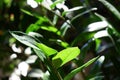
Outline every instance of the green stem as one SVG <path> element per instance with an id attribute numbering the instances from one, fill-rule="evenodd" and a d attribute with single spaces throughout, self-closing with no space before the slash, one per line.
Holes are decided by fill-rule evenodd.
<path id="1" fill-rule="evenodd" d="M 49 59 L 46 59 L 45 63 L 46 63 L 48 69 L 51 75 L 51 78 L 54 78 L 51 80 L 63 80 L 61 76 L 55 67 Z"/>
<path id="2" fill-rule="evenodd" d="M 47 10 L 51 12 L 57 16 L 65 22 L 71 26 L 71 28 L 75 29 L 73 25 L 71 23 L 67 22 L 67 21 L 63 16 L 59 15 L 52 10 L 47 9 L 47 8 L 40 4 L 40 6 L 41 6 Z M 51 21 L 51 23 L 52 23 L 52 22 Z"/>

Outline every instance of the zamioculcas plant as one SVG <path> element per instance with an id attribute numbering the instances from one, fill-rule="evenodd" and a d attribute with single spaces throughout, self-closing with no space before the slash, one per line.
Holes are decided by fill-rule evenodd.
<path id="1" fill-rule="evenodd" d="M 94 56 L 88 61 L 84 63 L 85 56 L 87 55 L 88 51 L 93 44 L 95 43 L 95 50 L 97 51 L 99 48 L 101 41 L 99 38 L 108 36 L 107 31 L 101 29 L 106 29 L 107 27 L 107 23 L 106 21 L 101 19 L 100 15 L 96 14 L 92 14 L 91 11 L 93 11 L 97 9 L 95 8 L 86 9 L 88 8 L 84 6 L 76 6 L 70 9 L 63 3 L 66 1 L 62 0 L 59 0 L 47 2 L 46 0 L 37 0 L 35 1 L 39 3 L 39 7 L 43 10 L 43 13 L 39 14 L 37 13 L 32 11 L 28 11 L 24 9 L 20 10 L 27 14 L 31 16 L 33 16 L 38 19 L 37 20 L 35 23 L 30 24 L 29 28 L 28 26 L 25 33 L 21 31 L 10 31 L 11 35 L 20 42 L 27 46 L 31 47 L 36 54 L 42 62 L 46 69 L 49 73 L 49 77 L 40 77 L 44 80 L 71 80 L 77 74 L 80 72 L 83 72 L 83 70 L 94 62 L 98 60 L 101 56 L 101 55 L 94 57 Z M 94 22 L 94 19 L 92 23 L 87 23 L 88 26 L 87 26 L 83 32 L 79 31 L 79 28 L 77 31 L 77 29 L 79 25 L 76 26 L 76 20 L 80 21 L 78 19 L 88 13 L 91 13 L 92 17 L 93 15 L 96 20 L 102 20 L 98 22 Z M 67 68 L 71 70 L 70 71 L 66 73 L 65 72 L 63 68 L 67 66 L 69 63 L 70 65 L 75 64 L 75 67 L 69 67 Z M 97 25 L 101 23 L 101 24 L 105 23 L 105 25 L 101 26 L 96 26 L 99 28 L 96 28 L 92 27 Z M 72 14 L 75 12 L 76 12 L 79 11 L 81 12 L 79 14 L 75 15 Z M 97 72 L 96 72 L 90 77 L 87 79 L 93 78 Z M 100 74 L 96 77 L 98 77 L 101 79 L 104 77 L 99 76 Z M 104 32 L 104 33 L 107 33 L 103 35 L 99 35 Z M 83 9 L 83 13 L 79 10 Z M 97 67 L 98 71 L 100 68 L 101 67 Z M 73 31 L 72 33 L 68 31 Z M 47 14 L 51 14 L 52 15 L 47 15 Z M 94 18 L 90 18 L 91 20 Z M 69 68 L 73 68 L 72 70 Z M 87 24 L 83 25 L 84 26 Z"/>
<path id="2" fill-rule="evenodd" d="M 59 51 L 57 51 L 57 50 L 47 46 L 48 45 L 42 44 L 44 43 L 39 42 L 33 37 L 21 32 L 15 31 L 11 31 L 13 32 L 10 32 L 12 36 L 16 38 L 17 40 L 26 45 L 32 48 L 34 49 L 32 50 L 34 50 L 36 54 L 44 64 L 47 68 L 48 72 L 49 70 L 50 76 L 48 79 L 49 80 L 69 80 L 71 79 L 78 73 L 83 69 L 88 66 L 99 58 L 100 57 L 96 57 L 92 59 L 83 65 L 73 70 L 69 73 L 64 78 L 60 76 L 62 75 L 60 74 L 58 69 L 62 67 L 64 65 L 77 57 L 80 53 L 80 49 L 77 47 L 69 47 L 63 50 Z M 47 80 L 45 79 L 43 78 L 43 80 Z"/>

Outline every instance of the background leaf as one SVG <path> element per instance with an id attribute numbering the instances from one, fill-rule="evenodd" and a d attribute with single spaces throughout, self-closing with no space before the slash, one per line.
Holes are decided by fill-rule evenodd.
<path id="1" fill-rule="evenodd" d="M 120 18 L 120 12 L 111 4 L 107 1 L 105 0 L 98 0 L 105 5 L 119 20 Z"/>
<path id="2" fill-rule="evenodd" d="M 77 57 L 80 53 L 80 49 L 77 47 L 70 47 L 72 48 L 68 48 L 61 51 L 54 57 L 52 58 L 54 66 L 57 68 L 61 67 L 62 66 L 71 60 Z"/>
<path id="3" fill-rule="evenodd" d="M 83 65 L 75 69 L 68 74 L 64 79 L 65 80 L 69 80 L 73 77 L 84 68 L 88 66 L 94 62 L 99 58 L 99 57 L 99 56 L 92 59 Z"/>
<path id="4" fill-rule="evenodd" d="M 44 53 L 48 56 L 53 55 L 57 53 L 57 50 L 53 49 L 49 47 L 44 44 L 41 43 L 37 43 L 38 48 L 44 52 L 42 53 Z"/>
<path id="5" fill-rule="evenodd" d="M 61 35 L 61 36 L 65 36 L 66 32 L 68 29 L 69 27 L 70 29 L 70 25 L 68 23 L 70 22 L 66 23 L 68 22 L 64 22 L 60 29 Z"/>
<path id="6" fill-rule="evenodd" d="M 46 57 L 44 53 L 40 50 L 37 49 L 33 49 L 37 55 L 40 59 L 40 60 L 44 62 L 44 59 L 46 59 Z"/>
<path id="7" fill-rule="evenodd" d="M 18 31 L 13 31 L 11 32 L 10 30 L 11 35 L 19 41 L 25 45 L 26 45 L 33 48 L 38 49 L 40 48 L 37 48 L 36 43 L 37 45 L 37 41 L 36 41 L 34 37 L 33 39 L 33 37 L 26 34 L 22 32 Z"/>

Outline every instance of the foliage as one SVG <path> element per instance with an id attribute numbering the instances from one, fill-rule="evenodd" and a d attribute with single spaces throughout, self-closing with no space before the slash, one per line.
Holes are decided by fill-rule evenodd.
<path id="1" fill-rule="evenodd" d="M 1 79 L 10 80 L 24 80 L 28 79 L 33 80 L 31 79 L 46 80 L 78 80 L 76 79 L 83 80 L 119 80 L 120 66 L 118 65 L 120 62 L 119 60 L 120 56 L 120 43 L 119 36 L 120 38 L 119 17 L 120 13 L 119 12 L 120 6 L 116 4 L 120 1 L 100 0 L 75 0 L 77 1 L 69 0 L 26 0 L 28 1 L 20 0 L 22 1 L 14 0 L 11 1 L 7 0 L 0 0 L 0 25 L 5 27 L 0 27 L 0 34 L 1 38 L 0 39 L 1 43 L 5 41 L 10 51 L 4 49 L 0 46 L 1 53 L 0 57 L 2 61 L 0 66 L 2 67 L 0 70 L 3 70 L 5 76 L 2 76 Z M 10 34 L 8 38 L 8 28 Z M 5 68 L 4 66 L 9 63 Z M 5 44 L 3 44 L 0 44 L 1 46 Z"/>

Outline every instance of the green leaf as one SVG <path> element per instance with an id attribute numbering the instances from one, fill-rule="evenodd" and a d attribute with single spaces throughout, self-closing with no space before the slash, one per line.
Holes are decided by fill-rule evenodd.
<path id="1" fill-rule="evenodd" d="M 102 73 L 97 74 L 100 70 L 101 72 L 101 67 L 105 59 L 104 55 L 103 57 L 102 55 L 93 65 L 91 69 L 90 74 L 91 76 L 91 74 L 100 75 Z"/>
<path id="2" fill-rule="evenodd" d="M 43 0 L 34 0 L 37 2 L 43 2 Z"/>
<path id="3" fill-rule="evenodd" d="M 116 51 L 120 54 L 120 53 L 119 49 L 120 51 L 120 45 L 119 41 L 118 41 L 120 36 L 118 32 L 117 34 L 115 30 L 111 28 L 107 28 L 107 31 L 109 35 L 109 39 L 110 38 L 112 42 L 115 47 Z"/>
<path id="4" fill-rule="evenodd" d="M 83 6 L 77 6 L 72 8 L 68 10 L 66 11 L 69 12 L 70 12 L 82 9 L 85 7 Z"/>
<path id="5" fill-rule="evenodd" d="M 32 31 L 33 33 L 33 31 L 37 31 L 40 27 L 39 26 L 35 24 L 32 24 L 27 28 L 26 33 L 28 33 Z"/>
<path id="6" fill-rule="evenodd" d="M 21 9 L 21 11 L 31 16 L 33 16 L 33 14 L 31 12 L 24 9 Z"/>
<path id="7" fill-rule="evenodd" d="M 108 23 L 106 19 L 106 18 L 101 15 L 97 13 L 94 14 L 102 20 L 102 21 L 106 21 Z"/>
<path id="8" fill-rule="evenodd" d="M 52 25 L 56 25 L 57 22 L 59 17 L 56 15 L 54 15 L 52 23 L 54 24 Z M 57 11 L 56 12 L 57 14 Z"/>
<path id="9" fill-rule="evenodd" d="M 79 43 L 80 42 L 86 41 L 94 37 L 95 32 L 88 32 L 86 33 L 80 33 L 74 40 L 71 44 L 71 46 L 73 46 Z"/>
<path id="10" fill-rule="evenodd" d="M 36 32 L 30 32 L 27 34 L 35 38 L 42 38 L 44 37 L 40 34 Z"/>
<path id="11" fill-rule="evenodd" d="M 108 30 L 100 30 L 102 31 L 97 31 L 99 32 L 95 33 L 94 37 L 95 39 L 104 37 L 108 37 L 109 35 L 107 31 Z"/>
<path id="12" fill-rule="evenodd" d="M 90 79 L 88 80 L 103 80 L 104 78 L 104 76 L 96 76 Z"/>
<path id="13" fill-rule="evenodd" d="M 68 29 L 69 27 L 70 29 L 70 25 L 68 24 L 69 22 L 69 20 L 67 24 L 67 22 L 63 22 L 65 23 L 61 26 L 60 30 L 61 34 L 61 36 L 65 36 L 66 32 Z"/>
<path id="14" fill-rule="evenodd" d="M 100 47 L 101 41 L 100 39 L 95 39 L 96 46 L 95 50 L 98 51 L 99 47 Z"/>
<path id="15" fill-rule="evenodd" d="M 92 45 L 93 44 L 93 40 L 91 39 L 89 40 L 87 40 L 89 41 L 85 43 L 81 48 L 81 53 L 79 62 L 83 63 L 83 61 L 88 51 Z"/>
<path id="16" fill-rule="evenodd" d="M 40 60 L 44 62 L 44 59 L 46 59 L 46 57 L 44 53 L 40 50 L 37 49 L 33 49 L 37 55 L 40 59 Z"/>
<path id="17" fill-rule="evenodd" d="M 105 59 L 104 55 L 103 57 L 102 55 L 92 66 L 91 70 L 90 70 L 88 75 L 87 76 L 85 80 L 103 80 L 102 74 L 103 75 L 101 71 L 101 68 Z"/>
<path id="18" fill-rule="evenodd" d="M 81 13 L 80 13 L 72 18 L 71 21 L 72 22 L 78 18 L 86 14 L 91 12 L 92 11 L 97 10 L 97 8 L 92 8 L 90 9 L 89 9 Z"/>
<path id="19" fill-rule="evenodd" d="M 31 10 L 22 9 L 20 10 L 26 14 L 30 15 L 31 16 L 35 16 L 33 17 L 39 18 L 42 14 L 39 13 Z"/>
<path id="20" fill-rule="evenodd" d="M 52 58 L 54 66 L 57 68 L 61 67 L 62 66 L 68 62 L 72 60 L 77 57 L 80 53 L 80 49 L 77 47 L 70 47 L 72 48 L 68 48 L 61 51 L 54 57 Z"/>
<path id="21" fill-rule="evenodd" d="M 107 7 L 119 20 L 120 18 L 120 12 L 111 4 L 107 1 L 105 0 L 98 0 Z"/>
<path id="22" fill-rule="evenodd" d="M 38 43 L 36 44 L 41 51 L 45 53 L 46 56 L 50 56 L 56 54 L 57 52 L 58 51 L 54 49 L 49 47 L 44 44 L 40 43 Z"/>
<path id="23" fill-rule="evenodd" d="M 66 42 L 59 39 L 50 39 L 50 41 L 55 43 L 65 48 L 69 47 L 69 44 Z"/>
<path id="24" fill-rule="evenodd" d="M 46 23 L 50 22 L 49 21 L 46 17 L 39 17 L 39 21 L 38 19 L 34 24 L 32 24 L 26 29 L 26 33 L 27 33 L 39 30 L 41 27 L 42 26 Z"/>
<path id="25" fill-rule="evenodd" d="M 58 45 L 59 43 L 62 47 L 66 48 L 70 45 L 66 42 L 60 41 L 62 42 L 58 42 Z"/>
<path id="26" fill-rule="evenodd" d="M 40 49 L 36 46 L 37 42 L 36 39 L 31 36 L 28 35 L 22 32 L 18 31 L 10 31 L 11 35 L 19 41 L 25 45 L 26 45 L 33 48 L 38 49 Z"/>
<path id="27" fill-rule="evenodd" d="M 41 26 L 41 29 L 51 32 L 56 33 L 58 35 L 62 34 L 60 32 L 56 27 L 52 26 Z"/>
<path id="28" fill-rule="evenodd" d="M 85 31 L 88 32 L 96 31 L 106 28 L 108 25 L 109 24 L 105 21 L 100 21 L 98 22 L 94 22 L 88 25 L 88 26 Z"/>
<path id="29" fill-rule="evenodd" d="M 63 16 L 67 14 L 65 13 L 67 13 L 79 10 L 84 8 L 84 6 L 78 6 L 76 7 L 75 7 L 63 12 L 62 15 Z"/>
<path id="30" fill-rule="evenodd" d="M 75 69 L 68 74 L 64 79 L 65 80 L 71 80 L 72 76 L 73 77 L 79 72 L 83 69 L 91 64 L 96 61 L 99 57 L 100 56 L 96 57 L 88 61 L 88 62 L 81 66 Z"/>

